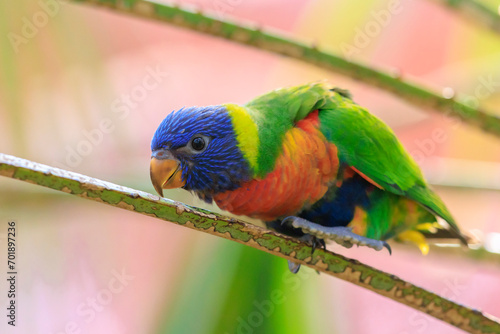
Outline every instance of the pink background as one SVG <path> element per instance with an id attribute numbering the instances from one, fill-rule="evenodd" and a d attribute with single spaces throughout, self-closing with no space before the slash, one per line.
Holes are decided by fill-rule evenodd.
<path id="1" fill-rule="evenodd" d="M 153 193 L 149 179 L 150 139 L 165 114 L 184 106 L 217 104 L 227 102 L 243 103 L 272 89 L 324 79 L 351 91 L 356 101 L 391 125 L 464 229 L 486 239 L 500 232 L 498 205 L 500 201 L 500 140 L 431 111 L 417 109 L 389 94 L 301 62 L 160 23 L 137 19 L 88 6 L 63 3 L 50 19 L 26 43 L 14 48 L 7 37 L 0 40 L 0 151 Z M 5 178 L 0 178 L 0 235 L 6 232 L 8 218 L 18 223 L 18 325 L 13 332 L 2 315 L 0 326 L 14 333 L 158 333 L 166 313 L 177 307 L 178 293 L 204 280 L 204 270 L 217 270 L 225 260 L 216 249 L 229 242 L 154 219 Z M 406 78 L 436 89 L 450 87 L 488 110 L 500 110 L 500 37 L 461 18 L 429 1 L 400 1 L 388 17 L 391 2 L 385 1 L 192 1 L 196 6 L 218 17 L 260 24 L 266 29 L 316 43 L 326 50 L 342 55 L 347 46 L 357 50 L 351 58 L 388 71 L 398 71 Z M 491 252 L 477 260 L 464 251 L 433 248 L 425 258 L 413 247 L 393 243 L 393 256 L 362 249 L 347 250 L 331 244 L 328 248 L 394 274 L 458 302 L 500 317 L 500 256 Z M 453 327 L 380 296 L 326 275 L 308 275 L 296 292 L 311 311 L 302 319 L 309 332 L 338 333 L 462 333 Z M 37 1 L 0 2 L 0 35 L 22 34 L 24 18 L 30 20 L 43 9 Z M 165 197 L 207 207 L 182 190 L 166 192 Z M 87 302 L 99 296 L 107 302 L 92 316 L 77 310 L 88 310 Z M 157 69 L 161 74 L 155 88 L 138 95 L 145 79 L 152 83 L 150 71 Z M 118 112 L 123 94 L 131 95 L 134 106 Z M 120 287 L 115 280 L 117 271 L 130 276 Z M 200 307 L 217 314 L 216 290 L 213 304 Z M 199 329 L 199 333 L 213 333 L 208 325 Z M 111 286 L 121 291 L 108 295 Z M 0 299 L 5 304 L 4 285 Z M 286 275 L 286 263 L 280 262 Z"/>

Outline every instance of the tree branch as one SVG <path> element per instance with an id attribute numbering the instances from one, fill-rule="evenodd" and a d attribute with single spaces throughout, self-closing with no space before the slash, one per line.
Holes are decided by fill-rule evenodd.
<path id="1" fill-rule="evenodd" d="M 238 43 L 255 47 L 259 49 L 301 60 L 325 69 L 347 76 L 364 83 L 387 91 L 404 100 L 420 108 L 429 108 L 440 112 L 446 115 L 456 117 L 469 124 L 500 137 L 500 117 L 484 111 L 470 107 L 451 98 L 445 97 L 417 84 L 402 80 L 399 75 L 392 75 L 320 50 L 314 46 L 308 46 L 294 40 L 264 32 L 259 29 L 244 26 L 207 16 L 200 12 L 195 13 L 178 7 L 141 0 L 73 0 L 71 1 L 107 7 L 112 10 L 130 14 L 134 16 L 166 22 L 170 24 L 230 40 Z"/>
<path id="2" fill-rule="evenodd" d="M 459 13 L 463 17 L 469 20 L 474 23 L 487 28 L 500 35 L 500 13 L 495 12 L 487 6 L 475 0 L 431 0 Z"/>
<path id="3" fill-rule="evenodd" d="M 204 210 L 192 207 L 147 193 L 71 172 L 0 153 L 0 175 L 42 186 L 157 218 L 240 243 L 302 264 L 327 274 L 347 281 L 409 306 L 471 333 L 500 333 L 500 324 L 492 317 L 453 302 L 389 274 L 323 249 L 316 249 L 313 254 L 310 246 L 293 238 L 238 220 L 226 217 Z"/>

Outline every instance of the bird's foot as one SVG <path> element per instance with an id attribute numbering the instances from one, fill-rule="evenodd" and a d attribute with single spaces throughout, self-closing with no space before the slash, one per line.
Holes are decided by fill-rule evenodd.
<path id="1" fill-rule="evenodd" d="M 312 249 L 311 256 L 312 254 L 316 248 L 321 248 L 326 249 L 326 245 L 324 240 L 320 239 L 315 236 L 310 234 L 307 234 L 303 236 L 298 238 L 300 240 L 312 246 Z M 288 267 L 290 271 L 294 274 L 298 273 L 299 270 L 301 265 L 298 263 L 288 260 Z"/>
<path id="2" fill-rule="evenodd" d="M 291 273 L 295 274 L 298 273 L 299 270 L 301 266 L 301 264 L 294 262 L 290 260 L 288 260 L 288 267 Z"/>
<path id="3" fill-rule="evenodd" d="M 283 219 L 282 224 L 289 223 L 294 227 L 302 230 L 306 235 L 308 234 L 320 240 L 329 239 L 347 248 L 351 248 L 353 245 L 364 246 L 380 251 L 385 247 L 392 255 L 392 251 L 387 242 L 368 238 L 359 235 L 352 232 L 352 228 L 348 227 L 326 227 L 309 221 L 299 217 L 291 216 Z"/>

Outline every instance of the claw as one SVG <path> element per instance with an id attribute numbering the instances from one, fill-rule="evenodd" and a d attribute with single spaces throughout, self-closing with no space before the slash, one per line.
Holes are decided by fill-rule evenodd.
<path id="1" fill-rule="evenodd" d="M 285 217 L 281 222 L 281 225 L 283 225 L 288 221 L 292 221 L 293 223 L 293 220 L 297 217 L 291 216 L 287 216 L 289 217 Z"/>
<path id="2" fill-rule="evenodd" d="M 384 240 L 383 245 L 388 251 L 391 256 L 392 254 L 392 250 L 390 246 L 387 242 L 385 242 Z"/>
<path id="3" fill-rule="evenodd" d="M 387 242 L 369 238 L 353 233 L 351 227 L 327 227 L 311 222 L 299 217 L 290 216 L 282 220 L 282 224 L 286 223 L 290 220 L 292 226 L 301 230 L 305 234 L 321 240 L 326 239 L 332 240 L 341 245 L 347 248 L 350 248 L 354 245 L 361 246 L 365 246 L 379 251 L 386 248 L 392 256 L 392 250 Z M 313 252 L 316 247 L 314 239 L 312 244 L 313 248 Z"/>
<path id="4" fill-rule="evenodd" d="M 311 256 L 317 248 L 321 248 L 326 249 L 326 244 L 324 240 L 317 237 L 313 236 L 311 244 L 312 249 Z"/>
<path id="5" fill-rule="evenodd" d="M 290 260 L 288 260 L 288 267 L 291 273 L 295 274 L 298 273 L 299 270 L 301 266 L 301 264 L 296 263 Z"/>
<path id="6" fill-rule="evenodd" d="M 312 249 L 311 256 L 311 262 L 312 260 L 312 256 L 314 252 L 317 248 L 321 248 L 326 249 L 326 244 L 324 240 L 320 239 L 315 236 L 310 234 L 307 234 L 299 238 L 302 241 L 306 243 L 311 245 Z M 300 269 L 301 265 L 290 260 L 288 260 L 288 266 L 290 271 L 294 274 L 298 273 L 299 269 Z"/>

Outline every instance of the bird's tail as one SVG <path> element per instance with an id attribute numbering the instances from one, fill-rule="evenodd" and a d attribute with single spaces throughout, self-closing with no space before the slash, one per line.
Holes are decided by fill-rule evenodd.
<path id="1" fill-rule="evenodd" d="M 436 215 L 442 218 L 447 223 L 448 227 L 445 231 L 447 231 L 448 235 L 453 238 L 459 239 L 462 244 L 466 246 L 468 245 L 467 237 L 463 235 L 450 212 L 448 210 L 445 205 L 437 194 L 428 187 L 416 186 L 413 190 L 413 194 L 414 198 L 420 202 L 427 210 Z M 438 230 L 443 230 L 443 228 Z"/>
<path id="2" fill-rule="evenodd" d="M 371 238 L 384 240 L 392 238 L 398 241 L 407 242 L 414 244 L 425 254 L 429 251 L 429 239 L 439 238 L 454 239 L 458 239 L 463 243 L 467 244 L 467 238 L 461 234 L 458 228 L 452 228 L 456 225 L 447 210 L 438 212 L 429 208 L 428 206 L 422 205 L 415 200 L 401 196 L 376 188 L 370 194 L 370 208 L 366 210 L 356 210 L 354 218 L 349 225 L 353 228 L 355 233 Z M 441 225 L 437 220 L 436 216 L 449 219 L 448 226 Z M 437 195 L 433 195 L 439 200 L 438 207 L 441 202 Z"/>

